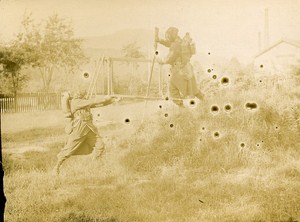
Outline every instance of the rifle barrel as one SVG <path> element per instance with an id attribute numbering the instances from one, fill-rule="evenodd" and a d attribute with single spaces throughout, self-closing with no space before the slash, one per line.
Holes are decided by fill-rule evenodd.
<path id="1" fill-rule="evenodd" d="M 162 97 L 155 97 L 143 96 L 127 95 L 123 95 L 115 94 L 110 96 L 117 97 L 127 99 L 135 99 L 150 100 L 184 100 L 180 98 L 176 98 Z"/>

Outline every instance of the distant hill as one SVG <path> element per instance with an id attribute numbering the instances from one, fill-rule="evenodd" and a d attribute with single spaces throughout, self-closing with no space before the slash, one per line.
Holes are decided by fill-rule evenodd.
<path id="1" fill-rule="evenodd" d="M 118 57 L 122 56 L 121 49 L 126 45 L 135 41 L 141 49 L 144 54 L 147 55 L 149 49 L 153 51 L 154 30 L 140 29 L 125 29 L 108 35 L 88 37 L 83 37 L 83 43 L 82 45 L 86 55 L 92 58 L 98 57 L 102 55 L 109 56 L 114 57 L 112 56 Z M 225 62 L 224 58 L 206 54 L 199 49 L 199 50 L 195 56 L 193 56 L 193 60 L 197 60 L 205 67 L 211 66 L 216 63 L 217 64 L 221 64 Z M 160 55 L 164 56 L 166 49 L 163 47 L 159 46 L 159 51 L 164 51 Z M 164 36 L 161 32 L 160 37 Z M 197 48 L 197 42 L 196 45 Z"/>
<path id="2" fill-rule="evenodd" d="M 84 37 L 83 45 L 82 45 L 88 56 L 89 55 L 94 55 L 95 53 L 99 53 L 104 54 L 108 56 L 121 56 L 121 49 L 126 45 L 135 41 L 140 48 L 141 46 L 141 50 L 146 54 L 148 47 L 153 45 L 154 34 L 152 30 L 138 29 L 125 29 L 127 30 L 122 30 L 112 34 L 100 36 L 88 37 Z"/>
<path id="3" fill-rule="evenodd" d="M 121 57 L 121 50 L 110 48 L 83 48 L 85 55 L 89 57 L 90 58 L 94 59 L 98 58 L 102 56 L 115 57 Z"/>

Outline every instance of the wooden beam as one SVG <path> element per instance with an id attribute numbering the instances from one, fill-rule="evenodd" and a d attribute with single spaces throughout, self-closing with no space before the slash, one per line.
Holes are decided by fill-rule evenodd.
<path id="1" fill-rule="evenodd" d="M 150 100 L 168 100 L 166 101 L 171 100 L 183 100 L 185 99 L 177 98 L 161 97 L 153 97 L 143 96 L 129 95 L 115 94 L 110 96 L 115 97 L 117 97 L 123 99 L 135 99 Z"/>
<path id="2" fill-rule="evenodd" d="M 113 61 L 128 62 L 144 62 L 148 63 L 153 61 L 150 59 L 134 58 L 127 58 L 115 57 L 111 57 L 109 58 Z"/>

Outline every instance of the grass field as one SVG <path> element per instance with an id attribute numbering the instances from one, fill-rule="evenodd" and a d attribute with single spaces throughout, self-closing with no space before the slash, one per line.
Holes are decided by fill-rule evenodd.
<path id="1" fill-rule="evenodd" d="M 7 202 L 5 213 L 5 221 L 49 221 L 124 222 L 140 221 L 151 222 L 246 221 L 300 221 L 300 129 L 298 100 L 286 94 L 276 94 L 261 90 L 255 90 L 243 92 L 232 90 L 215 94 L 197 107 L 180 109 L 157 107 L 158 112 L 152 115 L 142 122 L 135 120 L 126 125 L 120 121 L 98 127 L 107 146 L 103 159 L 93 162 L 91 156 L 71 157 L 62 167 L 62 174 L 58 177 L 53 176 L 52 172 L 56 159 L 56 155 L 63 146 L 65 140 L 63 118 L 60 111 L 19 114 L 7 114 L 2 117 L 2 133 L 3 161 L 5 173 L 4 185 Z M 247 102 L 256 103 L 258 107 L 252 110 L 244 108 Z M 219 106 L 219 111 L 211 112 L 212 105 Z M 231 109 L 225 109 L 225 105 L 230 105 Z"/>

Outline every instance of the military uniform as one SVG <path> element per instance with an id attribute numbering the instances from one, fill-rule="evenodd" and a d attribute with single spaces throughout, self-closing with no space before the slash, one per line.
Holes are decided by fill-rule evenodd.
<path id="1" fill-rule="evenodd" d="M 166 58 L 162 60 L 162 63 L 169 64 L 171 65 L 171 76 L 169 88 L 170 96 L 173 98 L 178 98 L 190 96 L 195 96 L 201 100 L 203 100 L 203 95 L 197 87 L 196 81 L 192 65 L 191 66 L 190 59 L 191 55 L 187 55 L 184 51 L 182 39 L 177 35 L 178 30 L 172 27 L 167 30 L 166 35 L 167 40 L 160 39 L 158 42 L 163 45 L 169 48 L 169 52 Z M 173 100 L 177 105 L 182 106 L 184 102 L 177 100 Z"/>
<path id="2" fill-rule="evenodd" d="M 104 151 L 105 145 L 96 127 L 93 123 L 92 115 L 90 109 L 92 107 L 98 104 L 100 104 L 104 106 L 112 103 L 111 99 L 106 100 L 100 99 L 94 100 L 90 99 L 90 100 L 79 98 L 75 98 L 71 100 L 70 106 L 71 112 L 73 116 L 73 120 L 71 121 L 71 125 L 68 130 L 69 134 L 64 148 L 60 152 L 57 156 L 58 160 L 55 170 L 58 175 L 59 169 L 62 163 L 68 158 L 73 155 L 86 155 L 92 153 L 94 150 L 94 157 L 96 158 L 100 156 Z"/>

